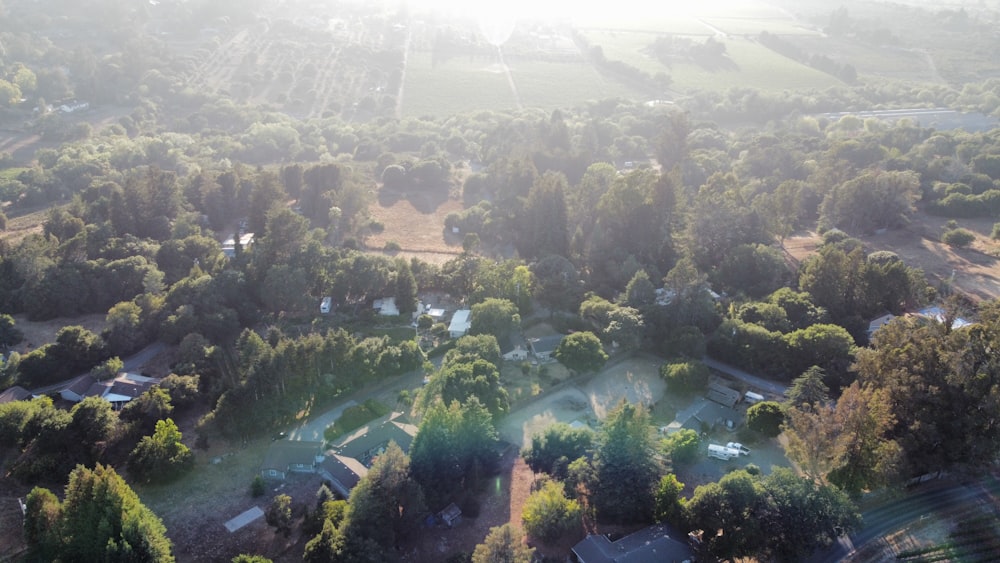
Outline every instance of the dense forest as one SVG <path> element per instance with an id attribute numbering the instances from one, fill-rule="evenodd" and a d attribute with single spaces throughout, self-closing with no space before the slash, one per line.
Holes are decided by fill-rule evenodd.
<path id="1" fill-rule="evenodd" d="M 672 105 L 610 99 L 550 111 L 532 108 L 484 111 L 441 117 L 395 117 L 391 94 L 365 97 L 322 115 L 304 116 L 292 106 L 254 100 L 252 75 L 240 91 L 214 92 L 187 81 L 198 56 L 178 52 L 160 38 L 194 33 L 194 22 L 247 26 L 266 2 L 51 2 L 43 14 L 31 2 L 1 1 L 0 122 L 24 126 L 44 144 L 30 155 L 0 152 L 0 225 L 45 208 L 40 229 L 0 239 L 0 344 L 9 350 L 23 339 L 14 316 L 30 322 L 106 314 L 101 334 L 71 324 L 29 352 L 3 355 L 0 387 L 43 388 L 85 373 L 104 380 L 121 371 L 122 359 L 158 341 L 172 348 L 175 362 L 161 384 L 119 410 L 93 397 L 67 407 L 49 396 L 0 404 L 0 461 L 6 486 L 27 497 L 26 560 L 172 560 L 169 533 L 125 483 L 169 483 L 197 470 L 192 452 L 218 440 L 239 444 L 278 432 L 357 390 L 417 370 L 428 380 L 407 402 L 419 429 L 408 454 L 390 447 L 345 500 L 321 489 L 303 524 L 315 538 L 291 557 L 315 561 L 395 560 L 426 514 L 481 491 L 500 459 L 497 426 L 513 401 L 501 382 L 501 352 L 525 323 L 545 321 L 567 335 L 554 356 L 575 374 L 598 372 L 610 355 L 655 354 L 671 393 L 701 393 L 708 383 L 705 355 L 791 386 L 785 401 L 755 404 L 746 423 L 763 437 L 784 433 L 787 455 L 799 470 L 735 471 L 685 497 L 671 467 L 685 464 L 699 438 L 692 432 L 660 440 L 644 406 L 622 403 L 592 432 L 558 424 L 532 439 L 522 456 L 540 478 L 521 518 L 529 537 L 549 542 L 580 528 L 580 519 L 621 524 L 667 522 L 682 530 L 726 530 L 704 542 L 711 555 L 796 561 L 862 524 L 853 498 L 930 473 L 976 474 L 995 466 L 1000 450 L 1000 301 L 969 298 L 890 251 L 873 251 L 859 239 L 874 233 L 907 229 L 924 215 L 953 219 L 941 241 L 962 248 L 975 238 L 959 221 L 1000 217 L 1000 131 L 934 130 L 913 120 L 820 116 L 875 108 L 940 106 L 991 113 L 998 112 L 997 79 L 955 85 L 871 80 L 830 60 L 812 60 L 845 78 L 840 86 L 823 90 L 772 92 L 745 89 L 690 93 Z M 462 233 L 461 251 L 442 264 L 399 256 L 365 242 L 385 228 L 368 210 L 382 196 L 463 202 L 444 222 L 444 233 Z M 472 333 L 452 341 L 444 326 L 419 318 L 420 329 L 436 336 L 431 346 L 382 332 L 370 303 L 393 295 L 405 325 L 427 290 L 458 296 L 472 311 Z M 400 46 L 389 40 L 350 55 L 373 84 L 399 88 Z M 468 557 L 479 562 L 500 551 L 529 562 L 519 529 L 497 529 Z M 798 264 L 782 247 L 793 233 L 812 230 L 823 235 L 817 251 Z M 75 100 L 114 117 L 97 126 L 56 107 Z M 371 33 L 389 35 L 406 14 L 382 12 L 363 21 Z M 830 26 L 844 35 L 864 32 L 864 22 L 833 11 Z M 279 494 L 266 517 L 280 531 L 291 520 Z M 943 307 L 943 322 L 902 316 L 931 303 Z M 888 312 L 900 317 L 869 337 L 869 321 Z M 795 47 L 765 35 L 760 42 L 795 59 Z M 174 417 L 196 417 L 196 435 L 182 436 Z M 324 296 L 332 297 L 333 315 L 314 314 Z M 111 512 L 111 524 L 95 528 L 91 516 Z M 236 240 L 228 255 L 220 242 Z"/>

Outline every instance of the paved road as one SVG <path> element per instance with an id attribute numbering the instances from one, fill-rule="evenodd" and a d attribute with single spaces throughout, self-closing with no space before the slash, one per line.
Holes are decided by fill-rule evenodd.
<path id="1" fill-rule="evenodd" d="M 720 371 L 738 379 L 756 388 L 778 395 L 783 395 L 787 389 L 786 385 L 759 377 L 746 372 L 742 370 L 709 357 L 705 355 L 702 359 L 704 364 L 713 369 Z"/>
<path id="2" fill-rule="evenodd" d="M 327 427 L 335 422 L 347 408 L 357 405 L 357 402 L 352 399 L 339 405 L 297 428 L 288 433 L 288 439 L 295 441 L 324 441 L 324 431 Z"/>
<path id="3" fill-rule="evenodd" d="M 921 485 L 911 493 L 862 512 L 863 528 L 825 550 L 816 553 L 808 559 L 808 563 L 837 563 L 851 553 L 851 546 L 856 549 L 887 534 L 903 528 L 910 523 L 932 513 L 946 513 L 974 507 L 984 502 L 988 505 L 996 503 L 992 496 L 996 487 L 996 478 L 991 475 L 972 483 L 964 484 L 942 480 Z"/>

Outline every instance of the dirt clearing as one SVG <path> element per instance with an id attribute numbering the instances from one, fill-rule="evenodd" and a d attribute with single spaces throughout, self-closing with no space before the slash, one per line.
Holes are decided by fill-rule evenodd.
<path id="1" fill-rule="evenodd" d="M 383 231 L 369 236 L 365 242 L 368 248 L 377 251 L 385 248 L 387 243 L 397 243 L 401 250 L 388 252 L 393 256 L 417 257 L 426 262 L 440 264 L 462 253 L 462 236 L 445 232 L 445 218 L 449 213 L 461 211 L 464 207 L 461 201 L 450 197 L 446 194 L 431 194 L 407 193 L 403 194 L 380 194 L 379 200 L 368 208 L 371 219 L 385 226 Z"/>
<path id="2" fill-rule="evenodd" d="M 909 266 L 923 269 L 932 287 L 949 282 L 958 290 L 977 300 L 996 299 L 1000 294 L 1000 243 L 991 239 L 991 233 L 994 221 L 990 219 L 963 219 L 957 222 L 958 227 L 970 230 L 976 234 L 976 240 L 967 248 L 955 248 L 940 242 L 940 235 L 947 230 L 948 219 L 917 213 L 908 228 L 888 231 L 884 233 L 861 237 L 868 252 L 883 250 L 895 252 Z M 784 249 L 798 264 L 813 253 L 822 243 L 821 237 L 812 231 L 787 238 L 784 242 Z"/>
<path id="3" fill-rule="evenodd" d="M 15 325 L 24 335 L 24 340 L 19 344 L 13 347 L 12 350 L 24 354 L 46 344 L 55 342 L 57 333 L 64 327 L 78 325 L 99 335 L 104 328 L 106 314 L 92 314 L 78 317 L 53 319 L 48 321 L 28 321 L 25 315 L 14 315 Z"/>

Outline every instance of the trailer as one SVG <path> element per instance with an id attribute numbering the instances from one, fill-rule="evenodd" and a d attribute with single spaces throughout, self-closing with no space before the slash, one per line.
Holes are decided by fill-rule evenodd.
<path id="1" fill-rule="evenodd" d="M 710 444 L 708 447 L 708 456 L 711 457 L 722 460 L 727 461 L 740 457 L 740 451 L 736 449 L 716 444 Z"/>

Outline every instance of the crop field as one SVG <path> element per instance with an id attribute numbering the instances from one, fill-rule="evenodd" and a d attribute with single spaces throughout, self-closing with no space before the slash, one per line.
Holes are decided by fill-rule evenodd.
<path id="1" fill-rule="evenodd" d="M 784 36 L 791 35 L 820 35 L 820 33 L 786 17 L 772 18 L 748 17 L 726 16 L 728 17 L 705 17 L 702 21 L 730 35 L 749 35 L 756 36 L 762 31 Z"/>
<path id="2" fill-rule="evenodd" d="M 667 15 L 645 14 L 638 16 L 631 14 L 621 14 L 605 18 L 577 18 L 574 22 L 574 27 L 588 32 L 595 31 L 616 31 L 672 34 L 683 35 L 711 35 L 713 32 L 696 18 L 686 14 Z"/>
<path id="3" fill-rule="evenodd" d="M 764 90 L 779 90 L 801 88 L 825 88 L 843 83 L 836 78 L 785 57 L 753 41 L 741 38 L 724 39 L 729 59 L 734 63 L 731 68 L 710 70 L 693 63 L 682 63 L 674 65 L 669 73 L 673 80 L 673 87 L 681 90 L 691 88 L 707 90 L 724 90 L 734 87 L 758 88 Z"/>
<path id="4" fill-rule="evenodd" d="M 656 33 L 621 31 L 588 30 L 582 33 L 590 44 L 600 46 L 606 59 L 621 61 L 643 71 L 654 75 L 659 72 L 669 72 L 669 68 L 646 51 L 657 38 L 666 34 Z M 705 36 L 710 35 L 705 28 L 701 28 L 706 31 Z"/>
<path id="5" fill-rule="evenodd" d="M 783 38 L 801 48 L 804 52 L 825 54 L 841 62 L 848 62 L 855 67 L 859 75 L 876 75 L 881 78 L 892 77 L 896 78 L 931 82 L 940 80 L 933 65 L 929 63 L 927 54 L 920 51 L 888 46 L 875 46 L 838 38 L 803 35 Z"/>
<path id="6" fill-rule="evenodd" d="M 568 107 L 578 105 L 588 101 L 620 96 L 633 98 L 642 96 L 640 91 L 633 89 L 611 77 L 604 76 L 588 63 L 561 63 L 541 61 L 510 62 L 511 69 L 521 100 L 525 106 L 547 108 Z"/>
<path id="7" fill-rule="evenodd" d="M 494 61 L 456 57 L 434 65 L 429 52 L 410 52 L 408 59 L 403 90 L 402 116 L 440 115 L 487 109 L 512 109 L 516 107 L 516 101 L 503 68 L 498 60 Z"/>

